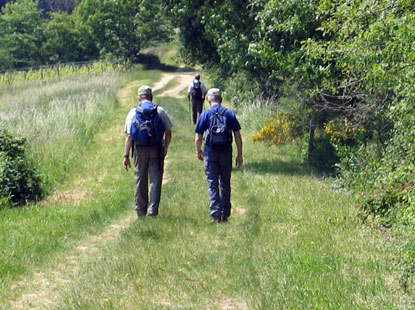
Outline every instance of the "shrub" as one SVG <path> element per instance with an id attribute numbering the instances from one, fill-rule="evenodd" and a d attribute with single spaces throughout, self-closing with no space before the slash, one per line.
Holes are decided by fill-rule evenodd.
<path id="1" fill-rule="evenodd" d="M 28 159 L 25 153 L 27 146 L 24 138 L 14 137 L 5 130 L 0 128 L 0 207 L 8 206 L 15 206 L 25 204 L 30 201 L 40 199 L 43 195 L 42 184 L 43 186 L 42 177 L 38 172 L 32 161 Z"/>
<path id="2" fill-rule="evenodd" d="M 150 68 L 160 66 L 161 64 L 159 57 L 156 55 L 141 53 L 140 52 L 133 60 L 134 62 L 145 65 Z"/>
<path id="3" fill-rule="evenodd" d="M 322 172 L 330 172 L 334 171 L 335 167 L 339 160 L 339 159 L 336 153 L 336 150 L 331 143 L 330 138 L 327 134 L 318 132 L 314 140 L 314 147 L 311 158 L 311 166 Z M 305 134 L 302 140 L 301 147 L 301 156 L 304 162 L 306 162 L 308 158 L 309 134 Z"/>
<path id="4" fill-rule="evenodd" d="M 297 114 L 293 112 L 284 112 L 278 111 L 273 119 L 267 121 L 265 124 L 251 139 L 255 142 L 264 142 L 264 143 L 277 145 L 282 144 L 293 141 L 303 135 L 303 129 L 300 122 L 297 119 Z"/>

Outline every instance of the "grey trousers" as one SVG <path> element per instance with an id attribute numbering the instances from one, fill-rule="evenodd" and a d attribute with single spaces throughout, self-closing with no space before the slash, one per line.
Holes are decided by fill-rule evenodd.
<path id="1" fill-rule="evenodd" d="M 164 162 L 163 150 L 161 146 L 151 146 L 147 147 L 134 147 L 134 163 L 135 179 L 136 183 L 135 188 L 135 203 L 137 214 L 139 217 L 147 215 L 151 216 L 155 216 L 158 214 L 161 195 L 161 190 Z"/>

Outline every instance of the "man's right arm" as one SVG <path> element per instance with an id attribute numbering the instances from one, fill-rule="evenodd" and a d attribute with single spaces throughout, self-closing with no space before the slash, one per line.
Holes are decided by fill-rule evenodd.
<path id="1" fill-rule="evenodd" d="M 168 149 L 169 146 L 172 138 L 172 134 L 171 130 L 167 130 L 166 132 L 165 130 L 165 137 L 164 154 L 164 158 L 167 155 Z"/>

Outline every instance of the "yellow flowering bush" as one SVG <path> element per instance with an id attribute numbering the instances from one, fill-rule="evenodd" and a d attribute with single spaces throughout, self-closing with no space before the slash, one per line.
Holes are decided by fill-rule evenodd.
<path id="1" fill-rule="evenodd" d="M 354 126 L 351 122 L 344 118 L 345 119 L 336 119 L 324 124 L 323 125 L 325 132 L 329 135 L 331 143 L 336 143 L 355 140 L 359 134 L 365 132 L 364 128 Z"/>
<path id="2" fill-rule="evenodd" d="M 294 113 L 286 112 L 277 112 L 275 118 L 267 121 L 263 127 L 252 137 L 252 141 L 257 142 L 264 142 L 271 145 L 272 144 L 277 145 L 289 142 L 300 136 L 301 132 L 301 123 L 296 120 Z"/>

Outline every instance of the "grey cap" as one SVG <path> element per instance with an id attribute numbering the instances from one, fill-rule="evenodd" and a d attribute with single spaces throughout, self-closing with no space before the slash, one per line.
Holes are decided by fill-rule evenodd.
<path id="1" fill-rule="evenodd" d="M 152 95 L 152 90 L 149 86 L 145 85 L 143 86 L 141 86 L 138 90 L 138 96 L 145 95 Z"/>
<path id="2" fill-rule="evenodd" d="M 207 96 L 210 97 L 218 97 L 222 98 L 220 89 L 218 88 L 210 88 L 207 93 Z"/>

